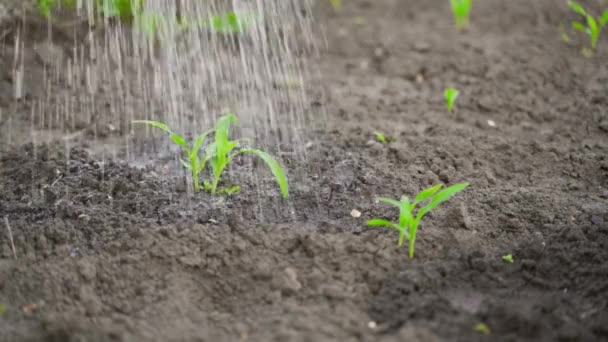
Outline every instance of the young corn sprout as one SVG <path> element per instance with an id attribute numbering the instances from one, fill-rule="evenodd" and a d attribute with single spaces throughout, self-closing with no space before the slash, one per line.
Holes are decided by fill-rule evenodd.
<path id="1" fill-rule="evenodd" d="M 513 258 L 512 254 L 508 254 L 503 256 L 502 255 L 502 260 L 506 263 L 512 263 L 514 262 L 514 258 Z"/>
<path id="2" fill-rule="evenodd" d="M 168 135 L 174 143 L 181 147 L 188 157 L 187 161 L 181 160 L 183 166 L 190 170 L 195 192 L 200 191 L 200 174 L 205 170 L 206 164 L 210 165 L 211 179 L 203 181 L 204 189 L 212 194 L 216 194 L 224 170 L 237 156 L 247 154 L 253 155 L 265 162 L 273 174 L 279 186 L 283 198 L 288 198 L 288 182 L 284 171 L 278 162 L 269 154 L 261 150 L 242 146 L 238 140 L 229 140 L 230 125 L 238 122 L 234 114 L 227 114 L 218 120 L 214 129 L 200 134 L 190 145 L 185 138 L 174 132 L 165 124 L 157 121 L 139 120 L 133 122 L 152 126 L 160 129 Z M 240 187 L 234 187 L 227 189 L 221 189 L 220 192 L 229 194 L 238 191 Z M 207 142 L 207 136 L 214 134 L 214 141 Z M 200 157 L 200 152 L 204 147 L 204 151 Z"/>
<path id="3" fill-rule="evenodd" d="M 585 18 L 586 24 L 576 21 L 572 23 L 572 27 L 576 30 L 584 33 L 590 36 L 590 51 L 591 53 L 597 49 L 597 45 L 600 33 L 603 28 L 608 22 L 608 9 L 604 10 L 602 14 L 598 18 L 594 18 L 591 14 L 588 14 L 584 8 L 578 3 L 573 1 L 567 1 L 571 9 Z"/>
<path id="4" fill-rule="evenodd" d="M 423 217 L 443 202 L 448 200 L 457 193 L 465 189 L 470 184 L 466 183 L 459 183 L 446 188 L 442 190 L 443 184 L 436 185 L 420 192 L 415 198 L 412 203 L 406 195 L 402 197 L 401 201 L 388 198 L 380 198 L 380 200 L 399 208 L 399 223 L 394 223 L 384 219 L 373 219 L 367 222 L 368 226 L 375 227 L 388 227 L 397 230 L 399 233 L 398 247 L 402 247 L 405 237 L 409 242 L 409 258 L 413 258 L 415 249 L 416 236 L 419 224 Z M 428 200 L 429 202 L 421 208 L 414 215 L 414 211 L 419 204 Z"/>
<path id="5" fill-rule="evenodd" d="M 397 140 L 393 137 L 387 136 L 380 132 L 376 131 L 374 134 L 379 142 L 380 142 L 384 144 L 388 144 L 395 141 Z"/>
<path id="6" fill-rule="evenodd" d="M 472 0 L 450 0 L 451 7 L 454 17 L 455 21 L 455 25 L 458 30 L 465 30 L 469 25 L 470 12 L 472 3 Z"/>
<path id="7" fill-rule="evenodd" d="M 444 92 L 444 94 L 446 105 L 448 112 L 452 112 L 454 107 L 455 102 L 457 98 L 459 95 L 459 91 L 453 88 L 447 88 Z"/>
<path id="8" fill-rule="evenodd" d="M 335 12 L 336 11 L 340 11 L 342 7 L 342 0 L 329 0 Z"/>

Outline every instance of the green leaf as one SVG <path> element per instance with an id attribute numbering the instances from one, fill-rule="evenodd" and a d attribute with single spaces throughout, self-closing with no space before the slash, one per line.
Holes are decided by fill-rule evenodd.
<path id="1" fill-rule="evenodd" d="M 435 195 L 428 204 L 419 210 L 415 219 L 414 224 L 417 226 L 423 217 L 429 212 L 437 207 L 438 205 L 447 200 L 457 193 L 463 190 L 470 184 L 467 183 L 459 183 L 446 188 Z"/>
<path id="2" fill-rule="evenodd" d="M 6 305 L 2 304 L 0 304 L 0 316 L 4 315 L 5 314 L 7 310 Z"/>
<path id="3" fill-rule="evenodd" d="M 433 196 L 438 191 L 443 187 L 443 184 L 439 184 L 437 185 L 424 190 L 417 195 L 414 203 L 417 204 Z"/>
<path id="4" fill-rule="evenodd" d="M 502 260 L 507 263 L 512 263 L 514 262 L 514 258 L 513 258 L 512 254 L 508 254 L 503 256 L 502 255 Z"/>
<path id="5" fill-rule="evenodd" d="M 410 205 L 409 198 L 405 195 L 400 203 L 400 218 L 399 225 L 404 228 L 407 228 L 409 225 L 409 223 L 412 219 L 412 214 L 410 209 Z"/>
<path id="6" fill-rule="evenodd" d="M 585 16 L 587 16 L 587 14 L 583 7 L 579 4 L 576 2 L 572 1 L 568 1 L 568 3 L 571 8 L 572 9 L 579 14 Z"/>
<path id="7" fill-rule="evenodd" d="M 196 155 L 198 154 L 200 149 L 204 143 L 207 136 L 213 132 L 215 130 L 209 130 L 199 135 L 194 142 L 191 151 L 192 154 Z"/>
<path id="8" fill-rule="evenodd" d="M 183 166 L 188 169 L 192 169 L 191 165 L 189 165 L 191 164 L 187 162 L 180 158 L 180 162 L 182 165 Z"/>
<path id="9" fill-rule="evenodd" d="M 367 225 L 371 227 L 385 227 L 392 228 L 396 230 L 402 235 L 406 237 L 409 241 L 409 234 L 405 228 L 398 225 L 390 221 L 382 219 L 372 219 L 367 222 Z"/>
<path id="10" fill-rule="evenodd" d="M 572 22 L 572 28 L 576 30 L 584 33 L 588 33 L 588 31 L 587 27 L 583 24 L 579 22 Z"/>
<path id="11" fill-rule="evenodd" d="M 596 50 L 597 43 L 599 36 L 599 29 L 598 25 L 596 21 L 593 17 L 589 16 L 587 16 L 587 21 L 589 30 L 588 32 L 591 38 L 591 45 L 592 49 Z"/>
<path id="12" fill-rule="evenodd" d="M 229 132 L 231 123 L 237 123 L 236 117 L 232 114 L 227 114 L 219 119 L 216 124 L 215 133 L 215 138 L 217 153 L 216 158 L 221 161 L 224 161 L 228 156 L 231 151 L 236 145 L 234 144 L 230 144 L 229 137 Z"/>
<path id="13" fill-rule="evenodd" d="M 381 201 L 392 205 L 400 209 L 401 209 L 402 205 L 402 203 L 396 200 L 389 198 L 379 198 L 379 201 Z"/>
<path id="14" fill-rule="evenodd" d="M 387 140 L 383 133 L 378 132 L 374 132 L 375 135 L 378 140 L 382 143 L 386 144 L 387 142 Z"/>
<path id="15" fill-rule="evenodd" d="M 601 26 L 606 26 L 604 25 L 608 24 L 608 9 L 604 10 L 604 11 L 599 18 L 599 22 Z"/>
<path id="16" fill-rule="evenodd" d="M 459 95 L 459 91 L 453 88 L 447 88 L 444 93 L 446 104 L 446 105 L 448 112 L 452 112 L 453 110 L 454 104 Z"/>
<path id="17" fill-rule="evenodd" d="M 256 149 L 243 149 L 239 151 L 239 154 L 252 154 L 258 157 L 264 161 L 270 169 L 274 176 L 280 188 L 283 197 L 286 198 L 288 197 L 288 182 L 285 173 L 283 169 L 277 161 L 269 154 L 263 151 Z"/>
<path id="18" fill-rule="evenodd" d="M 167 125 L 163 123 L 158 121 L 142 120 L 136 120 L 131 123 L 140 124 L 144 124 L 152 126 L 156 128 L 160 129 L 169 135 L 172 141 L 178 145 L 179 145 L 189 152 L 190 150 L 187 141 L 181 136 L 171 130 Z"/>

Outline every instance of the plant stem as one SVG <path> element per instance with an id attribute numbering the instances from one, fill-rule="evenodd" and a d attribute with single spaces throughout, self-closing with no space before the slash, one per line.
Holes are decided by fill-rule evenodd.
<path id="1" fill-rule="evenodd" d="M 415 246 L 416 234 L 417 230 L 413 230 L 410 232 L 409 247 L 409 257 L 411 260 L 414 256 Z"/>
<path id="2" fill-rule="evenodd" d="M 197 173 L 193 168 L 191 173 L 193 182 L 194 190 L 195 192 L 199 192 L 200 190 L 200 186 L 198 177 Z"/>

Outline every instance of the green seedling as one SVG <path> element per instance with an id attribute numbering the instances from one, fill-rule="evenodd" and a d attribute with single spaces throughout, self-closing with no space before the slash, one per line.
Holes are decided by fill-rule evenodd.
<path id="1" fill-rule="evenodd" d="M 444 94 L 446 105 L 448 112 L 452 112 L 453 111 L 455 102 L 459 95 L 459 91 L 453 88 L 447 88 L 444 93 Z"/>
<path id="2" fill-rule="evenodd" d="M 584 33 L 590 36 L 590 47 L 591 53 L 597 49 L 597 45 L 600 33 L 603 28 L 608 22 L 608 9 L 604 10 L 602 14 L 597 18 L 594 17 L 585 10 L 579 3 L 572 1 L 567 1 L 571 9 L 585 18 L 586 24 L 576 21 L 572 23 L 572 28 L 576 30 Z"/>
<path id="3" fill-rule="evenodd" d="M 214 131 L 208 131 L 201 134 L 196 138 L 192 144 L 188 143 L 184 137 L 174 132 L 165 124 L 159 121 L 137 120 L 133 124 L 145 124 L 159 129 L 166 133 L 175 144 L 179 146 L 184 151 L 188 158 L 188 162 L 187 163 L 182 160 L 182 164 L 188 169 L 190 170 L 193 183 L 194 191 L 199 192 L 200 190 L 199 175 L 204 170 L 206 161 L 199 158 L 199 152 L 205 142 L 207 136 Z"/>
<path id="4" fill-rule="evenodd" d="M 181 147 L 188 157 L 187 161 L 181 160 L 182 165 L 190 170 L 195 192 L 200 191 L 200 176 L 208 163 L 211 169 L 211 180 L 203 180 L 204 189 L 215 195 L 224 170 L 238 155 L 251 154 L 263 160 L 272 172 L 278 184 L 284 198 L 288 198 L 288 185 L 285 173 L 279 163 L 269 154 L 259 149 L 242 147 L 240 141 L 229 139 L 230 124 L 238 122 L 233 114 L 227 114 L 218 120 L 214 129 L 200 134 L 191 144 L 182 136 L 174 132 L 165 124 L 157 121 L 139 120 L 132 122 L 149 125 L 162 130 L 168 135 L 174 143 Z M 237 185 L 231 188 L 218 190 L 220 193 L 229 194 L 236 192 L 240 189 Z M 207 142 L 207 137 L 213 133 L 215 140 Z M 200 152 L 204 146 L 204 153 L 200 157 Z"/>
<path id="5" fill-rule="evenodd" d="M 330 4 L 331 4 L 335 12 L 336 11 L 340 11 L 342 8 L 343 3 L 342 0 L 330 0 Z"/>
<path id="6" fill-rule="evenodd" d="M 491 331 L 487 325 L 483 323 L 477 323 L 474 328 L 475 332 L 486 335 L 490 335 Z"/>
<path id="7" fill-rule="evenodd" d="M 7 310 L 6 305 L 2 304 L 0 304 L 0 316 L 4 315 L 5 314 Z"/>
<path id="8" fill-rule="evenodd" d="M 503 256 L 502 255 L 502 260 L 506 263 L 513 263 L 514 261 L 512 254 L 508 254 Z"/>
<path id="9" fill-rule="evenodd" d="M 470 13 L 472 4 L 472 0 L 450 0 L 451 7 L 455 21 L 455 25 L 457 29 L 461 30 L 465 30 L 469 25 L 470 19 Z"/>
<path id="10" fill-rule="evenodd" d="M 407 196 L 403 196 L 400 201 L 388 198 L 380 198 L 380 200 L 399 208 L 399 223 L 394 223 L 384 219 L 373 219 L 367 222 L 368 226 L 375 227 L 388 227 L 397 230 L 399 233 L 398 247 L 402 247 L 405 237 L 409 242 L 409 258 L 413 258 L 415 249 L 416 236 L 419 224 L 423 217 L 443 202 L 448 200 L 457 193 L 465 189 L 470 184 L 466 183 L 459 183 L 441 190 L 443 183 L 424 190 L 417 194 L 412 204 Z M 414 211 L 418 205 L 428 200 L 427 204 L 421 208 L 414 215 Z"/>
<path id="11" fill-rule="evenodd" d="M 379 142 L 383 143 L 384 144 L 388 144 L 397 140 L 394 137 L 386 136 L 383 133 L 376 131 L 374 134 Z"/>

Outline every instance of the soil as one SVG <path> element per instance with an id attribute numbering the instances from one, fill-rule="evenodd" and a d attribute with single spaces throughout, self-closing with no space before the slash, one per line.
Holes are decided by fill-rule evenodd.
<path id="1" fill-rule="evenodd" d="M 579 51 L 584 41 L 572 34 L 570 43 L 561 41 L 559 27 L 576 18 L 564 4 L 549 0 L 475 1 L 471 27 L 465 34 L 454 30 L 447 1 L 351 0 L 336 14 L 325 4 L 317 4 L 314 14 L 326 33 L 327 45 L 319 58 L 319 84 L 330 91 L 321 103 L 327 113 L 327 125 L 308 146 L 307 159 L 285 156 L 283 161 L 291 176 L 291 200 L 282 201 L 268 172 L 255 182 L 239 175 L 257 166 L 245 163 L 233 167 L 243 190 L 237 195 L 225 197 L 186 193 L 183 177 L 171 177 L 160 167 L 139 167 L 120 160 L 102 161 L 90 146 L 26 143 L 3 146 L 0 156 L 0 218 L 8 217 L 17 256 L 14 260 L 7 227 L 0 226 L 0 316 L 0 341 L 485 341 L 608 341 L 608 62 L 608 40 L 602 36 L 596 56 L 584 58 Z M 394 231 L 366 227 L 365 220 L 375 217 L 397 218 L 395 210 L 376 201 L 377 196 L 399 197 L 441 182 L 450 184 L 468 180 L 471 186 L 428 216 L 421 224 L 415 258 L 409 260 Z M 8 73 L 0 80 L 2 112 L 27 115 L 34 94 L 14 104 L 9 100 L 12 87 Z M 453 114 L 445 111 L 442 93 L 450 85 L 461 91 Z M 18 118 L 8 125 L 0 119 L 0 134 L 20 136 Z M 397 138 L 386 146 L 373 140 L 376 129 Z M 2 70 L 11 70 L 12 56 L 4 53 Z M 480 322 L 490 328 L 489 336 L 475 330 Z M 513 264 L 502 261 L 505 254 L 513 254 Z M 354 208 L 363 213 L 358 219 L 349 215 Z M 34 60 L 30 78 L 37 73 Z"/>

